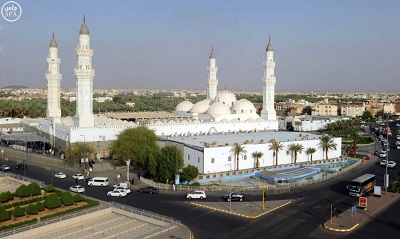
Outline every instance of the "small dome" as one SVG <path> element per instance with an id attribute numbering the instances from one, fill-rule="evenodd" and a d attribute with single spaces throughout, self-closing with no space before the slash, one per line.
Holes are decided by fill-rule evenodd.
<path id="1" fill-rule="evenodd" d="M 270 37 L 269 40 L 266 50 L 268 52 L 269 51 L 273 51 L 272 45 L 270 41 Z"/>
<path id="2" fill-rule="evenodd" d="M 85 21 L 85 18 L 84 21 L 79 32 L 80 35 L 89 35 L 89 31 Z"/>
<path id="3" fill-rule="evenodd" d="M 209 102 L 207 98 L 206 100 L 201 101 L 196 103 L 197 104 L 194 104 L 190 110 L 191 113 L 200 113 L 202 114 L 206 112 L 210 105 L 209 104 L 210 100 Z"/>
<path id="4" fill-rule="evenodd" d="M 209 58 L 211 59 L 215 59 L 215 55 L 212 47 L 212 51 Z"/>
<path id="5" fill-rule="evenodd" d="M 207 112 L 207 114 L 214 115 L 227 115 L 232 113 L 227 105 L 221 102 L 217 102 L 217 103 L 212 104 L 209 108 Z"/>
<path id="6" fill-rule="evenodd" d="M 53 47 L 57 48 L 57 44 L 54 37 L 54 32 L 53 35 L 52 39 L 50 43 L 50 46 L 48 47 Z"/>
<path id="7" fill-rule="evenodd" d="M 181 112 L 189 112 L 193 105 L 193 103 L 189 102 L 191 101 L 186 100 L 182 102 L 177 105 L 176 110 L 176 111 Z"/>
<path id="8" fill-rule="evenodd" d="M 219 92 L 218 93 L 215 98 L 214 101 L 216 103 L 220 102 L 229 106 L 230 107 L 232 107 L 235 102 L 236 102 L 236 98 L 234 94 L 232 92 L 225 90 Z"/>
<path id="9" fill-rule="evenodd" d="M 255 107 L 249 100 L 245 99 L 241 99 L 234 104 L 233 108 L 232 108 L 234 113 L 238 114 L 247 113 L 256 113 L 256 109 Z"/>

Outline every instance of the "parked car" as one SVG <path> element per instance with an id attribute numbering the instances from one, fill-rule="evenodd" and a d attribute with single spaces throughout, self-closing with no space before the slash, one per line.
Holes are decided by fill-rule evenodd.
<path id="1" fill-rule="evenodd" d="M 397 134 L 396 137 L 397 140 L 400 140 L 400 134 Z"/>
<path id="2" fill-rule="evenodd" d="M 128 193 L 124 190 L 120 189 L 114 189 L 113 191 L 109 191 L 107 194 L 107 196 L 115 196 L 120 197 L 127 196 Z"/>
<path id="3" fill-rule="evenodd" d="M 399 127 L 400 127 L 400 123 L 396 123 L 396 126 Z"/>
<path id="4" fill-rule="evenodd" d="M 160 191 L 158 189 L 154 187 L 149 186 L 147 187 L 141 188 L 137 191 L 141 193 L 143 192 L 144 193 L 154 194 L 156 194 Z"/>
<path id="5" fill-rule="evenodd" d="M 396 141 L 395 144 L 396 145 L 400 145 L 400 141 Z"/>
<path id="6" fill-rule="evenodd" d="M 85 177 L 81 174 L 75 174 L 71 177 L 74 179 L 83 180 L 84 178 Z"/>
<path id="7" fill-rule="evenodd" d="M 1 165 L 0 168 L 1 172 L 2 171 L 10 170 L 10 166 L 6 165 Z"/>
<path id="8" fill-rule="evenodd" d="M 379 155 L 380 158 L 385 158 L 387 154 L 386 153 L 382 153 L 382 151 Z"/>
<path id="9" fill-rule="evenodd" d="M 189 199 L 204 199 L 206 198 L 206 194 L 204 190 L 196 190 L 196 191 L 188 193 L 187 192 L 186 198 Z"/>
<path id="10" fill-rule="evenodd" d="M 120 186 L 118 186 L 113 189 L 120 189 L 126 191 L 128 194 L 131 193 L 131 189 L 128 187 Z"/>
<path id="11" fill-rule="evenodd" d="M 74 185 L 76 186 L 71 186 L 69 189 L 69 191 L 80 193 L 81 193 L 85 192 L 85 188 L 83 186 L 79 185 Z"/>
<path id="12" fill-rule="evenodd" d="M 24 170 L 28 169 L 28 168 L 27 164 L 23 163 L 19 163 L 16 165 L 16 169 Z"/>
<path id="13" fill-rule="evenodd" d="M 62 178 L 66 178 L 66 174 L 62 172 L 61 172 L 54 174 L 54 177 L 62 179 Z"/>
<path id="14" fill-rule="evenodd" d="M 242 201 L 246 198 L 245 197 L 244 193 L 234 192 L 233 191 L 230 195 L 228 194 L 224 196 L 224 199 L 227 201 Z"/>
<path id="15" fill-rule="evenodd" d="M 392 161 L 388 161 L 387 165 L 388 168 L 394 168 L 396 166 L 396 162 Z M 386 162 L 387 162 L 386 160 L 382 160 L 380 163 L 381 166 L 386 166 Z"/>
<path id="16" fill-rule="evenodd" d="M 121 182 L 116 185 L 113 185 L 113 188 L 124 187 L 128 188 L 126 187 L 128 187 L 128 182 Z"/>

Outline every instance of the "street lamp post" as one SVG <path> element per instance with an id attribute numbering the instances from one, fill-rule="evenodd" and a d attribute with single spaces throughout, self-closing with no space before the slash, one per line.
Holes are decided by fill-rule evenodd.
<path id="1" fill-rule="evenodd" d="M 385 173 L 385 181 L 384 179 L 385 185 L 385 194 L 387 194 L 387 188 L 389 184 L 389 179 L 388 172 L 387 168 L 388 170 L 388 159 L 389 149 L 389 145 L 388 143 L 386 150 L 386 156 Z M 387 143 L 389 142 L 388 139 L 388 131 L 389 127 L 388 125 L 388 121 L 387 119 L 386 131 L 386 135 Z"/>
<path id="2" fill-rule="evenodd" d="M 83 186 L 85 189 L 85 176 L 86 160 L 86 146 L 85 135 L 80 135 L 83 136 L 84 141 L 83 150 L 84 154 L 83 152 Z"/>
<path id="3" fill-rule="evenodd" d="M 230 213 L 232 211 L 231 209 L 232 197 L 231 199 L 232 194 L 231 196 L 232 191 L 231 193 L 232 185 L 231 174 L 232 168 L 231 170 L 232 163 L 229 163 L 224 166 L 228 166 L 228 164 L 230 168 L 229 177 L 230 184 L 229 191 L 229 198 L 228 196 L 229 202 L 229 209 Z"/>
<path id="4" fill-rule="evenodd" d="M 130 163 L 130 159 L 128 159 L 126 163 L 127 167 L 127 182 L 129 185 L 129 171 Z"/>
<path id="5" fill-rule="evenodd" d="M 2 164 L 4 164 L 4 149 L 1 149 L 2 159 Z"/>

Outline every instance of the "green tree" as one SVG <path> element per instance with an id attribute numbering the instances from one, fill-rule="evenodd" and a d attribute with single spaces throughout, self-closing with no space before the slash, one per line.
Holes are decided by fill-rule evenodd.
<path id="1" fill-rule="evenodd" d="M 147 163 L 147 168 L 148 174 L 151 176 L 149 177 L 155 178 L 157 174 L 157 161 L 153 154 L 149 155 L 149 159 Z"/>
<path id="2" fill-rule="evenodd" d="M 65 150 L 65 154 L 68 159 L 72 161 L 78 161 L 83 158 L 87 158 L 91 155 L 94 154 L 95 150 L 93 146 L 85 142 L 77 142 L 68 145 Z"/>
<path id="3" fill-rule="evenodd" d="M 294 163 L 297 163 L 297 158 L 298 152 L 302 151 L 304 148 L 305 147 L 301 144 L 297 143 L 292 143 L 290 144 L 289 144 L 287 148 L 289 152 L 293 153 L 294 155 Z"/>
<path id="4" fill-rule="evenodd" d="M 283 143 L 275 141 L 273 141 L 269 147 L 269 150 L 273 150 L 275 154 L 275 164 L 277 167 L 278 163 L 278 157 L 279 151 L 284 149 L 284 147 Z"/>
<path id="5" fill-rule="evenodd" d="M 15 193 L 16 195 L 17 196 L 21 198 L 23 197 L 27 197 L 31 195 L 30 193 L 30 189 L 25 185 L 23 184 L 21 185 L 17 188 L 17 189 Z"/>
<path id="6" fill-rule="evenodd" d="M 44 203 L 45 208 L 50 209 L 54 209 L 60 207 L 61 207 L 62 204 L 60 199 L 55 193 L 49 195 L 45 198 Z"/>
<path id="7" fill-rule="evenodd" d="M 32 183 L 28 185 L 29 191 L 30 189 L 30 194 L 33 196 L 39 195 L 41 194 L 41 190 L 40 186 L 36 183 Z"/>
<path id="8" fill-rule="evenodd" d="M 246 154 L 247 152 L 244 148 L 244 147 L 238 144 L 235 144 L 230 151 L 231 152 L 233 153 L 236 159 L 236 170 L 239 170 L 239 156 L 243 154 Z"/>
<path id="9" fill-rule="evenodd" d="M 153 131 L 144 126 L 138 126 L 140 127 L 126 129 L 119 134 L 117 138 L 112 144 L 110 149 L 113 156 L 118 159 L 124 161 L 130 159 L 138 166 L 143 168 L 143 169 L 148 175 L 149 171 L 145 168 L 150 155 L 157 157 L 160 151 L 160 149 L 157 143 L 157 137 Z"/>
<path id="10" fill-rule="evenodd" d="M 75 202 L 80 202 L 84 200 L 84 197 L 80 194 L 75 194 L 73 197 Z"/>
<path id="11" fill-rule="evenodd" d="M 25 212 L 29 215 L 39 214 L 38 213 L 38 211 L 35 205 L 34 204 L 30 204 L 25 208 Z"/>
<path id="12" fill-rule="evenodd" d="M 48 185 L 46 186 L 45 186 L 44 190 L 47 192 L 53 192 L 55 189 L 53 185 Z"/>
<path id="13" fill-rule="evenodd" d="M 174 145 L 172 146 L 166 146 L 161 149 L 161 153 L 158 162 L 158 173 L 159 179 L 161 182 L 165 182 L 167 180 L 173 180 L 175 177 L 175 173 L 182 169 L 184 165 L 183 157 L 180 150 Z"/>
<path id="14" fill-rule="evenodd" d="M 45 209 L 44 204 L 42 202 L 38 201 L 37 203 L 36 201 L 35 207 L 38 212 L 44 211 Z"/>
<path id="15" fill-rule="evenodd" d="M 357 142 L 362 136 L 362 132 L 355 132 L 351 134 L 351 138 L 353 142 L 353 151 L 355 156 L 356 154 Z"/>
<path id="16" fill-rule="evenodd" d="M 255 160 L 255 164 L 257 169 L 259 166 L 259 158 L 263 157 L 264 154 L 260 151 L 256 151 L 252 153 L 252 156 Z"/>
<path id="17" fill-rule="evenodd" d="M 192 181 L 198 176 L 199 172 L 197 167 L 193 165 L 189 165 L 185 167 L 184 166 L 182 173 L 182 179 L 187 181 L 190 182 Z"/>
<path id="18" fill-rule="evenodd" d="M 11 192 L 7 191 L 8 192 L 4 192 L 0 194 L 0 203 L 4 203 L 9 201 L 13 199 L 13 194 L 12 196 Z"/>
<path id="19" fill-rule="evenodd" d="M 320 140 L 318 144 L 323 150 L 326 154 L 326 161 L 328 158 L 328 151 L 331 150 L 336 150 L 337 145 L 334 141 L 332 137 L 328 135 L 324 135 L 320 137 Z"/>
<path id="20" fill-rule="evenodd" d="M 312 161 L 312 157 L 313 155 L 316 151 L 316 149 L 312 147 L 310 147 L 306 149 L 306 154 L 309 155 L 310 155 L 310 161 Z"/>
<path id="21" fill-rule="evenodd" d="M 11 217 L 9 213 L 4 207 L 5 206 L 0 206 L 0 222 L 6 221 L 11 219 Z"/>
<path id="22" fill-rule="evenodd" d="M 74 204 L 75 203 L 74 198 L 70 192 L 66 191 L 61 194 L 60 199 L 63 205 L 65 206 L 69 206 Z"/>
<path id="23" fill-rule="evenodd" d="M 25 213 L 23 209 L 19 206 L 18 206 L 14 208 L 12 212 L 14 219 L 15 220 L 19 217 L 25 216 Z"/>
<path id="24" fill-rule="evenodd" d="M 363 120 L 368 122 L 372 121 L 373 117 L 370 111 L 365 110 L 362 115 L 361 118 Z"/>

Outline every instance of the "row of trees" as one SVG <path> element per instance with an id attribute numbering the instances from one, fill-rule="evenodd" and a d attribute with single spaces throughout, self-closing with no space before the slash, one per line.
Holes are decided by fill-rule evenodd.
<path id="1" fill-rule="evenodd" d="M 319 140 L 320 140 L 318 145 L 322 148 L 326 155 L 325 159 L 328 159 L 328 150 L 336 150 L 337 146 L 332 137 L 328 135 L 322 135 Z M 298 162 L 297 161 L 297 157 L 298 153 L 304 150 L 304 145 L 297 143 L 292 143 L 287 146 L 287 151 L 291 152 L 294 156 L 294 163 Z M 232 147 L 231 152 L 235 155 L 236 161 L 236 169 L 239 170 L 239 156 L 247 153 L 244 147 L 238 144 L 236 144 Z M 275 160 L 275 165 L 278 165 L 278 157 L 279 151 L 284 150 L 284 144 L 281 142 L 273 141 L 269 147 L 269 150 L 274 150 Z M 256 167 L 259 167 L 259 160 L 263 155 L 263 153 L 259 151 L 254 151 L 252 155 L 256 162 Z M 310 147 L 305 150 L 307 155 L 311 156 L 310 160 L 312 161 L 312 155 L 316 152 L 316 148 Z"/>

